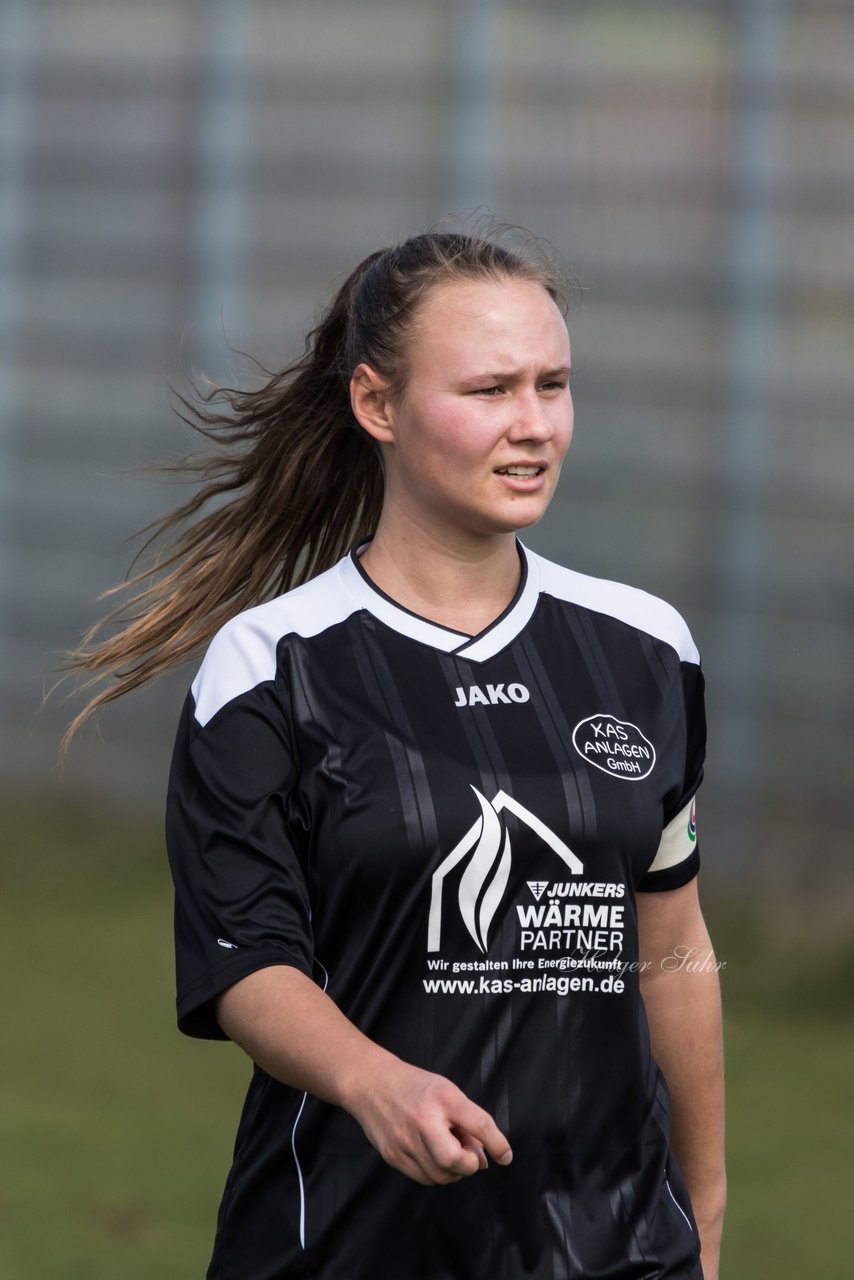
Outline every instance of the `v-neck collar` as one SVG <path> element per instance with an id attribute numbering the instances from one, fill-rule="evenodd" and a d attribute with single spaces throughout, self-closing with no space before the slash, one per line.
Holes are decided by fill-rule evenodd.
<path id="1" fill-rule="evenodd" d="M 421 617 L 392 599 L 374 583 L 359 562 L 358 554 L 364 544 L 350 552 L 339 564 L 342 585 L 363 609 L 400 634 L 431 647 L 474 661 L 481 662 L 493 657 L 509 644 L 525 627 L 534 613 L 539 595 L 539 576 L 535 557 L 517 540 L 521 566 L 521 578 L 516 593 L 501 615 L 475 636 L 468 635 Z"/>

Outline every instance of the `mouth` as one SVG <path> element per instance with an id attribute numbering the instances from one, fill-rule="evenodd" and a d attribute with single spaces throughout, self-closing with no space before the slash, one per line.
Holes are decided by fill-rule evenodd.
<path id="1" fill-rule="evenodd" d="M 543 474 L 546 469 L 546 464 L 514 464 L 504 467 L 495 469 L 495 474 L 502 475 L 514 476 L 522 478 L 531 478 Z"/>

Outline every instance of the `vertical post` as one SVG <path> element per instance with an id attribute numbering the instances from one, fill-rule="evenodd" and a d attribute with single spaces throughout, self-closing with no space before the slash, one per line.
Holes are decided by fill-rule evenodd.
<path id="1" fill-rule="evenodd" d="M 204 9 L 204 39 L 205 61 L 197 119 L 198 188 L 195 193 L 196 213 L 192 228 L 196 283 L 195 313 L 201 329 L 195 351 L 204 372 L 215 378 L 226 362 L 225 343 L 238 336 L 243 341 L 247 319 L 244 279 L 247 187 L 246 174 L 248 51 L 248 7 L 230 0 L 207 0 Z"/>
<path id="2" fill-rule="evenodd" d="M 755 696 L 763 670 L 762 592 L 767 551 L 765 499 L 768 491 L 767 468 L 771 430 L 768 393 L 775 339 L 778 266 L 775 207 L 775 165 L 780 152 L 782 125 L 775 103 L 784 0 L 746 0 L 734 10 L 734 42 L 741 55 L 733 163 L 734 191 L 729 267 L 731 304 L 726 359 L 729 381 L 724 440 L 724 524 L 721 549 L 724 616 L 718 664 L 724 708 L 722 763 L 738 814 L 727 853 L 742 863 L 749 853 L 750 830 L 749 809 L 762 775 L 762 741 Z"/>
<path id="3" fill-rule="evenodd" d="M 498 31 L 503 9 L 502 0 L 456 0 L 452 33 L 454 60 L 453 109 L 451 119 L 451 203 L 454 211 L 463 214 L 483 205 L 494 211 L 496 197 L 495 166 L 495 118 L 497 98 L 497 65 Z"/>
<path id="4" fill-rule="evenodd" d="M 0 183 L 0 328 L 0 672 L 0 706 L 4 707 L 3 722 L 9 725 L 9 716 L 5 712 L 13 666 L 8 658 L 11 611 L 15 593 L 13 544 L 15 536 L 15 504 L 21 498 L 16 480 L 16 439 L 21 407 L 21 396 L 16 357 L 16 326 L 22 302 L 27 194 L 25 161 L 28 151 L 31 118 L 29 109 L 30 79 L 34 59 L 35 23 L 32 4 L 25 0 L 6 0 L 0 8 L 0 155 L 3 177 Z"/>

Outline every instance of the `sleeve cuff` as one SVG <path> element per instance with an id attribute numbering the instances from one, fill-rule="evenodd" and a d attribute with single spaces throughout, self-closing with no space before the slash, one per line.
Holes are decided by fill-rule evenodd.
<path id="1" fill-rule="evenodd" d="M 190 1037 L 206 1039 L 227 1040 L 227 1036 L 220 1026 L 216 1017 L 214 1005 L 217 996 L 251 973 L 274 965 L 286 965 L 297 969 L 311 977 L 303 957 L 276 949 L 274 950 L 249 952 L 235 957 L 228 963 L 206 973 L 179 993 L 177 1001 L 177 1021 L 179 1030 Z"/>

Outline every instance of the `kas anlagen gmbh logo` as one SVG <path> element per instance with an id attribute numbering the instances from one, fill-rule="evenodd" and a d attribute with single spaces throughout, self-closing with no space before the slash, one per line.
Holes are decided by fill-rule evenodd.
<path id="1" fill-rule="evenodd" d="M 460 879 L 457 896 L 460 913 L 467 931 L 481 952 L 487 949 L 490 927 L 507 888 L 511 871 L 512 855 L 510 837 L 502 817 L 502 811 L 511 812 L 555 852 L 574 876 L 583 872 L 583 864 L 567 845 L 536 816 L 500 789 L 491 802 L 472 786 L 481 808 L 481 815 L 436 870 L 433 876 L 428 928 L 428 953 L 440 950 L 445 879 L 470 854 L 470 859 Z"/>

